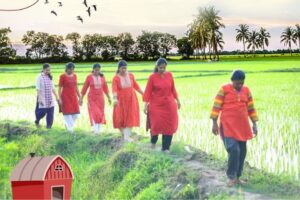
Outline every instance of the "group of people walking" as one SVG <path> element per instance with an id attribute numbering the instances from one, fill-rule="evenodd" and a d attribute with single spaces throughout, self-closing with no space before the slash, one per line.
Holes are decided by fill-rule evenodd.
<path id="1" fill-rule="evenodd" d="M 101 129 L 101 124 L 106 124 L 105 113 L 105 104 L 104 95 L 110 104 L 113 104 L 113 127 L 120 130 L 125 141 L 134 141 L 131 137 L 131 128 L 140 126 L 140 110 L 136 91 L 141 95 L 144 102 L 144 112 L 147 116 L 146 130 L 150 130 L 151 136 L 151 144 L 154 149 L 158 140 L 158 135 L 162 133 L 162 151 L 169 152 L 172 141 L 173 134 L 176 133 L 178 126 L 178 111 L 181 107 L 181 105 L 175 85 L 173 76 L 171 72 L 166 71 L 167 61 L 163 58 L 159 58 L 156 63 L 153 72 L 149 77 L 144 92 L 136 81 L 134 75 L 127 70 L 127 63 L 124 59 L 118 62 L 116 73 L 112 80 L 112 98 L 104 75 L 101 71 L 101 65 L 97 63 L 92 66 L 92 73 L 88 75 L 80 92 L 77 82 L 77 77 L 74 72 L 75 66 L 72 62 L 66 64 L 65 72 L 60 76 L 58 94 L 57 94 L 53 83 L 49 64 L 43 64 L 43 70 L 36 80 L 37 97 L 36 110 L 35 109 L 36 119 L 35 123 L 38 127 L 41 119 L 46 115 L 47 128 L 51 128 L 53 123 L 55 99 L 58 102 L 60 111 L 63 115 L 65 127 L 69 132 L 73 132 L 75 122 L 80 112 L 79 106 L 83 104 L 84 98 L 88 91 L 88 110 L 90 122 L 95 134 L 99 134 Z M 244 86 L 245 74 L 242 70 L 237 70 L 232 73 L 231 79 L 231 83 L 223 85 L 215 98 L 213 108 L 211 114 L 212 124 L 212 132 L 217 135 L 221 136 L 228 154 L 228 168 L 227 172 L 228 180 L 228 185 L 243 184 L 244 182 L 240 179 L 246 155 L 246 142 L 257 135 L 257 128 L 256 124 L 257 118 L 256 112 L 254 108 L 252 95 L 248 87 Z M 253 124 L 252 129 L 249 122 L 249 117 Z M 220 114 L 220 119 L 218 125 L 218 118 Z"/>

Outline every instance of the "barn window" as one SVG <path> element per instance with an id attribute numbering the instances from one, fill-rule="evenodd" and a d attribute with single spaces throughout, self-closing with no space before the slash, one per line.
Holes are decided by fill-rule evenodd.
<path id="1" fill-rule="evenodd" d="M 57 166 L 56 164 L 55 170 L 58 171 L 63 171 L 63 169 L 62 165 L 58 164 Z"/>

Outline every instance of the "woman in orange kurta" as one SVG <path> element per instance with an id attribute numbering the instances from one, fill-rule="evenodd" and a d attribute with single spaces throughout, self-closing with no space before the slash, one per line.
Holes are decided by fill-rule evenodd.
<path id="1" fill-rule="evenodd" d="M 88 75 L 83 86 L 81 93 L 80 103 L 82 106 L 83 99 L 88 89 L 89 89 L 88 98 L 88 108 L 90 123 L 93 127 L 95 135 L 100 133 L 101 125 L 106 123 L 104 111 L 105 105 L 104 97 L 103 93 L 105 93 L 110 104 L 111 104 L 111 101 L 107 84 L 104 75 L 100 72 L 100 68 L 101 68 L 100 64 L 97 63 L 93 65 L 93 69 L 92 74 Z"/>
<path id="2" fill-rule="evenodd" d="M 114 102 L 113 119 L 113 124 L 114 128 L 119 128 L 124 137 L 124 141 L 133 141 L 130 137 L 131 133 L 131 127 L 140 127 L 140 117 L 138 100 L 136 94 L 135 90 L 139 92 L 142 96 L 143 93 L 136 81 L 133 74 L 127 71 L 127 65 L 126 61 L 122 60 L 118 64 L 118 69 L 116 74 L 113 79 L 112 86 Z"/>
<path id="3" fill-rule="evenodd" d="M 154 73 L 149 77 L 143 98 L 145 103 L 145 107 L 144 111 L 148 117 L 147 129 L 150 128 L 151 130 L 151 141 L 153 149 L 158 139 L 158 134 L 163 134 L 162 145 L 162 150 L 169 153 L 169 148 L 171 144 L 172 139 L 172 135 L 177 131 L 178 125 L 178 109 L 180 109 L 180 103 L 175 87 L 174 80 L 171 73 L 166 71 L 165 72 L 167 63 L 166 59 L 160 58 L 157 62 L 155 68 Z"/>
<path id="4" fill-rule="evenodd" d="M 215 98 L 214 105 L 211 114 L 211 118 L 213 121 L 213 127 L 212 132 L 215 134 L 220 134 L 229 155 L 228 162 L 227 177 L 228 175 L 228 185 L 231 186 L 237 184 L 244 184 L 244 181 L 240 180 L 240 176 L 242 175 L 243 168 L 246 155 L 246 141 L 252 139 L 257 133 L 257 127 L 256 122 L 258 119 L 254 108 L 252 95 L 248 87 L 244 86 L 245 73 L 239 69 L 233 72 L 231 79 L 233 83 L 223 85 Z M 217 124 L 218 116 L 221 111 L 220 121 L 220 125 Z M 253 124 L 252 131 L 251 129 L 249 121 L 249 116 Z"/>

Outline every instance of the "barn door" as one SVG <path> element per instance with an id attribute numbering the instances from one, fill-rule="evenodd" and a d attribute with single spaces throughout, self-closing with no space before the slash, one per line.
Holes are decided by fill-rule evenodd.
<path id="1" fill-rule="evenodd" d="M 64 198 L 64 187 L 52 187 L 52 195 L 51 199 L 54 200 L 63 200 Z"/>

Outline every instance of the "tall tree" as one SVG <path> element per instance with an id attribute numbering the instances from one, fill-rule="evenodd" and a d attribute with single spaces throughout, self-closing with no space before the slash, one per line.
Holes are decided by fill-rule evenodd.
<path id="1" fill-rule="evenodd" d="M 134 43 L 135 45 L 135 42 L 131 34 L 127 32 L 119 34 L 117 39 L 119 47 L 120 47 L 120 52 L 121 50 L 120 54 L 123 59 L 128 59 L 128 55 L 133 49 L 132 50 Z"/>
<path id="2" fill-rule="evenodd" d="M 97 44 L 99 41 L 99 35 L 97 34 L 92 34 L 94 35 L 89 34 L 85 34 L 82 41 L 82 50 L 88 61 L 89 60 L 90 60 L 92 56 L 96 54 L 97 48 L 100 46 Z"/>
<path id="3" fill-rule="evenodd" d="M 9 28 L 4 28 L 0 29 L 0 58 L 4 59 L 5 58 L 13 57 L 17 54 L 16 53 L 15 49 L 13 49 L 10 39 L 8 36 L 8 35 L 11 31 L 11 29 Z"/>
<path id="4" fill-rule="evenodd" d="M 255 52 L 256 48 L 259 48 L 260 47 L 260 43 L 259 36 L 258 32 L 257 32 L 253 30 L 253 32 L 252 30 L 249 34 L 248 41 L 247 39 L 248 47 L 246 48 L 250 49 L 250 48 L 252 49 L 253 57 L 254 57 Z"/>
<path id="5" fill-rule="evenodd" d="M 242 41 L 243 45 L 244 58 L 245 56 L 246 58 L 246 55 L 245 46 L 249 36 L 249 26 L 246 24 L 239 24 L 237 29 L 235 30 L 237 31 L 236 40 L 238 42 Z"/>
<path id="6" fill-rule="evenodd" d="M 223 44 L 225 43 L 223 39 L 223 36 L 221 32 L 217 32 L 216 37 L 215 35 L 215 39 L 217 46 L 217 48 L 221 48 L 219 49 L 223 50 Z M 219 54 L 217 54 L 217 60 L 219 60 Z"/>
<path id="7" fill-rule="evenodd" d="M 67 34 L 66 39 L 66 40 L 70 40 L 72 42 L 73 46 L 72 45 L 73 52 L 73 56 L 76 60 L 77 59 L 81 58 L 82 52 L 82 46 L 81 48 L 80 43 L 81 36 L 80 34 L 76 32 L 74 32 Z"/>
<path id="8" fill-rule="evenodd" d="M 139 51 L 142 52 L 144 60 L 145 59 L 149 59 L 147 58 L 152 57 L 152 59 L 155 59 L 159 57 L 160 56 L 159 47 L 159 39 L 162 34 L 158 32 L 152 32 L 154 33 L 147 31 L 142 31 L 142 34 L 137 37 L 137 46 Z"/>
<path id="9" fill-rule="evenodd" d="M 292 56 L 292 51 L 291 46 L 293 41 L 295 43 L 296 41 L 294 37 L 293 38 L 294 33 L 294 29 L 293 31 L 292 27 L 287 27 L 283 32 L 281 35 L 281 42 L 283 42 L 285 46 L 288 45 L 291 56 Z"/>
<path id="10" fill-rule="evenodd" d="M 67 56 L 66 47 L 67 46 L 63 43 L 64 39 L 63 36 L 55 35 L 49 35 L 46 40 L 45 52 L 47 55 L 48 56 L 53 58 L 56 57 L 61 57 L 59 58 L 65 57 Z"/>
<path id="11" fill-rule="evenodd" d="M 294 41 L 298 41 L 299 49 L 299 53 L 300 51 L 300 25 L 298 24 L 294 25 L 296 26 L 296 30 L 295 28 L 293 36 L 294 40 Z"/>
<path id="12" fill-rule="evenodd" d="M 262 47 L 264 54 L 264 58 L 265 56 L 265 46 L 268 46 L 269 44 L 269 38 L 271 38 L 271 36 L 269 32 L 267 32 L 267 30 L 265 28 L 261 27 L 259 31 L 259 36 L 260 46 Z"/>

